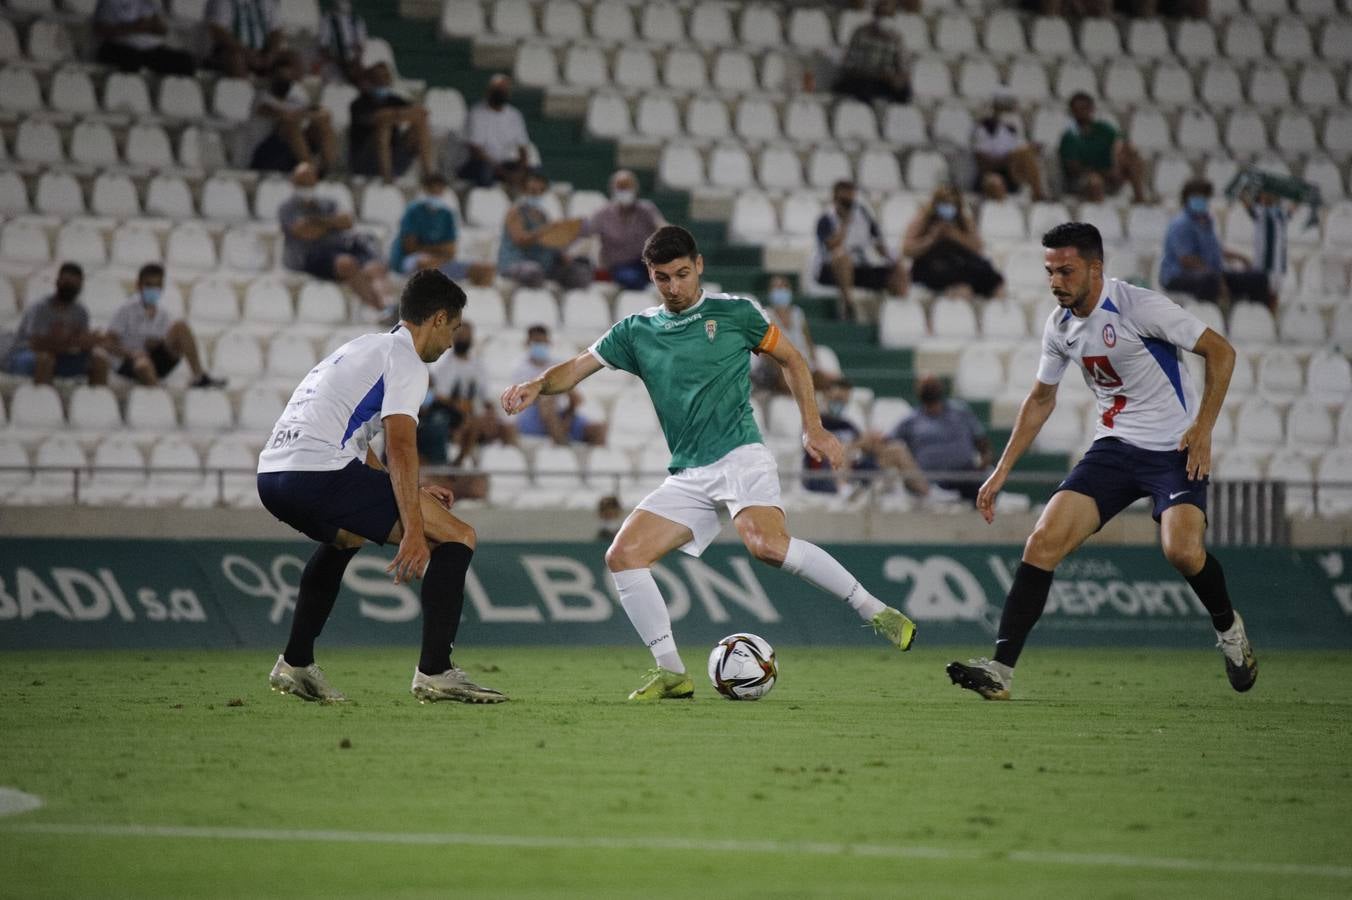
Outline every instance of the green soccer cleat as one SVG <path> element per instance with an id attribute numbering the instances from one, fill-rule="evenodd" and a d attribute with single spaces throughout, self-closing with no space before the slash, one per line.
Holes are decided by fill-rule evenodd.
<path id="1" fill-rule="evenodd" d="M 1003 674 L 996 668 L 997 664 L 985 658 L 971 659 L 966 664 L 955 661 L 947 665 L 946 670 L 952 683 L 977 693 L 986 700 L 1009 700 L 1012 676 Z"/>
<path id="2" fill-rule="evenodd" d="M 645 684 L 628 695 L 629 701 L 650 702 L 666 699 L 692 699 L 694 691 L 693 681 L 688 673 L 678 673 L 660 667 L 656 667 L 647 671 Z"/>
<path id="3" fill-rule="evenodd" d="M 887 607 L 871 619 L 870 624 L 875 632 L 883 636 L 895 646 L 904 652 L 910 649 L 915 638 L 917 630 L 914 622 L 898 610 L 891 607 Z"/>
<path id="4" fill-rule="evenodd" d="M 307 701 L 326 703 L 337 703 L 346 702 L 348 698 L 329 684 L 322 670 L 315 663 L 302 667 L 294 667 L 285 662 L 284 656 L 280 655 L 269 677 L 269 684 L 274 691 L 285 694 L 291 694 Z"/>
<path id="5" fill-rule="evenodd" d="M 500 703 L 508 700 L 508 696 L 494 689 L 481 686 L 471 681 L 462 669 L 453 665 L 447 671 L 434 675 L 427 675 L 416 669 L 411 686 L 411 693 L 422 703 L 426 703 L 449 700 L 467 703 L 486 704 Z"/>
<path id="6" fill-rule="evenodd" d="M 1256 681 L 1258 670 L 1256 659 L 1246 633 L 1242 618 L 1235 612 L 1235 621 L 1230 630 L 1224 633 L 1218 633 L 1218 646 L 1223 653 L 1227 676 L 1234 690 L 1238 692 L 1245 692 L 1252 688 Z"/>

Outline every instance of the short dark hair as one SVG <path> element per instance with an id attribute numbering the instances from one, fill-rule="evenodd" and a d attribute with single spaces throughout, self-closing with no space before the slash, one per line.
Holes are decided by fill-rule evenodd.
<path id="1" fill-rule="evenodd" d="M 666 225 L 656 230 L 646 241 L 642 253 L 642 258 L 647 265 L 662 265 L 683 257 L 696 258 L 699 253 L 694 237 L 689 231 L 682 227 L 674 225 Z"/>
<path id="2" fill-rule="evenodd" d="M 531 337 L 539 335 L 549 339 L 549 330 L 546 325 L 537 323 L 528 327 L 527 332 L 528 342 Z"/>
<path id="3" fill-rule="evenodd" d="M 84 275 L 83 269 L 77 262 L 66 261 L 61 264 L 58 271 L 58 277 L 68 274 L 72 274 L 83 279 Z"/>
<path id="4" fill-rule="evenodd" d="M 833 194 L 841 190 L 856 190 L 856 184 L 850 179 L 839 179 L 832 184 L 832 192 Z"/>
<path id="5" fill-rule="evenodd" d="M 467 299 L 463 289 L 443 273 L 435 269 L 426 269 L 415 273 L 408 279 L 399 302 L 400 318 L 414 324 L 420 324 L 431 318 L 439 311 L 444 310 L 453 318 L 462 315 Z"/>
<path id="6" fill-rule="evenodd" d="M 1068 106 L 1073 105 L 1077 102 L 1082 101 L 1087 101 L 1094 104 L 1094 98 L 1088 93 L 1084 91 L 1078 91 L 1069 98 Z"/>
<path id="7" fill-rule="evenodd" d="M 1070 248 L 1076 249 L 1081 257 L 1087 260 L 1103 261 L 1104 257 L 1103 245 L 1100 233 L 1094 225 L 1082 222 L 1068 222 L 1055 226 L 1042 236 L 1042 246 L 1049 249 Z"/>
<path id="8" fill-rule="evenodd" d="M 148 278 L 155 277 L 163 278 L 165 274 L 165 269 L 160 263 L 147 263 L 142 266 L 138 272 L 137 279 L 138 284 L 144 281 Z"/>
<path id="9" fill-rule="evenodd" d="M 1207 178 L 1195 177 L 1187 180 L 1182 186 L 1180 193 L 1180 203 L 1186 203 L 1187 197 L 1195 195 L 1202 195 L 1207 197 L 1211 197 L 1213 193 L 1213 186 Z"/>

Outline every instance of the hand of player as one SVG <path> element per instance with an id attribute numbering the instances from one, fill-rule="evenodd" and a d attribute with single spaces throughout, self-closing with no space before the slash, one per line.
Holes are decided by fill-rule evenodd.
<path id="1" fill-rule="evenodd" d="M 844 459 L 844 450 L 838 439 L 832 434 L 820 426 L 805 430 L 802 439 L 802 443 L 805 451 L 814 462 L 819 462 L 824 458 L 834 471 L 842 471 Z"/>
<path id="2" fill-rule="evenodd" d="M 396 556 L 386 568 L 387 574 L 392 574 L 396 585 L 406 581 L 411 581 L 422 577 L 430 560 L 430 551 L 426 539 L 421 535 L 411 535 L 406 532 L 400 542 Z"/>
<path id="3" fill-rule="evenodd" d="M 1006 476 L 998 467 L 985 481 L 979 490 L 976 502 L 977 509 L 988 524 L 992 523 L 995 516 L 994 508 L 996 497 L 1002 489 L 1006 480 Z"/>
<path id="4" fill-rule="evenodd" d="M 505 390 L 501 398 L 501 403 L 504 411 L 509 415 L 514 415 L 529 406 L 538 398 L 542 385 L 537 381 L 532 381 L 514 385 Z"/>
<path id="5" fill-rule="evenodd" d="M 1180 440 L 1178 449 L 1187 451 L 1186 473 L 1189 480 L 1199 480 L 1209 475 L 1211 468 L 1211 431 L 1195 421 L 1185 432 Z"/>
<path id="6" fill-rule="evenodd" d="M 455 499 L 453 491 L 448 487 L 441 485 L 425 485 L 420 489 L 429 495 L 448 510 L 451 509 Z"/>

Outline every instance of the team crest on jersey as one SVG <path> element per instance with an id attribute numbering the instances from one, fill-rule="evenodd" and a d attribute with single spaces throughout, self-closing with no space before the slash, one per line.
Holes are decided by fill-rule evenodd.
<path id="1" fill-rule="evenodd" d="M 717 326 L 717 321 L 711 319 L 705 321 L 705 329 L 707 337 L 710 342 L 713 342 L 716 336 Z"/>
<path id="2" fill-rule="evenodd" d="M 1115 346 L 1117 340 L 1114 327 L 1110 324 L 1105 324 L 1102 333 L 1102 337 L 1105 345 L 1110 348 Z"/>

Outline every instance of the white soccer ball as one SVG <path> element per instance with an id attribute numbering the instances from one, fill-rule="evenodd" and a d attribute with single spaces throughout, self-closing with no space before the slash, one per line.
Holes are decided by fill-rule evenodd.
<path id="1" fill-rule="evenodd" d="M 719 693 L 731 700 L 756 700 L 768 694 L 774 685 L 778 674 L 775 652 L 769 643 L 755 634 L 737 633 L 724 638 L 714 647 L 709 657 L 708 672 L 712 684 Z"/>

